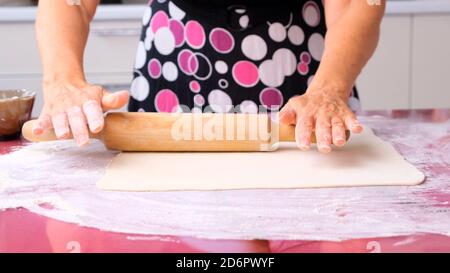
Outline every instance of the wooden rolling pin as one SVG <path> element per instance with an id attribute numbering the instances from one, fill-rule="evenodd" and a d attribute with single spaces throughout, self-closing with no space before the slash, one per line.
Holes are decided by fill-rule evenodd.
<path id="1" fill-rule="evenodd" d="M 187 113 L 179 114 L 157 113 L 108 113 L 105 118 L 105 128 L 98 134 L 91 134 L 91 138 L 100 139 L 108 149 L 122 151 L 186 151 L 272 151 L 278 147 L 277 143 L 285 141 L 290 142 L 295 141 L 295 127 L 274 122 L 268 114 L 191 114 Z M 53 130 L 45 131 L 41 136 L 35 136 L 32 131 L 34 120 L 25 123 L 22 129 L 23 136 L 28 140 L 33 142 L 52 141 L 57 140 Z M 314 133 L 310 141 L 316 143 Z M 347 140 L 350 135 L 347 130 Z"/>

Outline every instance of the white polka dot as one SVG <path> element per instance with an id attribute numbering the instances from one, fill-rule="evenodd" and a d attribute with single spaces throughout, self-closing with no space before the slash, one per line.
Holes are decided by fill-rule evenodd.
<path id="1" fill-rule="evenodd" d="M 194 96 L 194 103 L 198 106 L 203 106 L 205 104 L 205 100 L 203 96 L 200 94 L 198 94 Z"/>
<path id="2" fill-rule="evenodd" d="M 192 108 L 191 112 L 195 114 L 201 114 L 202 113 L 202 109 L 197 107 L 193 107 L 195 108 Z"/>
<path id="3" fill-rule="evenodd" d="M 131 96 L 135 99 L 139 101 L 143 101 L 148 97 L 150 89 L 149 82 L 144 77 L 140 76 L 136 78 L 135 78 L 132 83 L 130 88 Z"/>
<path id="4" fill-rule="evenodd" d="M 216 61 L 215 66 L 215 70 L 220 74 L 224 74 L 228 72 L 228 66 L 224 61 L 220 60 L 218 61 Z"/>
<path id="5" fill-rule="evenodd" d="M 150 39 L 152 42 L 154 39 L 154 37 L 155 35 L 151 27 L 148 27 L 146 31 L 146 38 Z"/>
<path id="6" fill-rule="evenodd" d="M 269 34 L 270 38 L 276 42 L 281 42 L 286 39 L 286 30 L 284 26 L 280 23 L 277 22 L 270 25 L 269 30 Z"/>
<path id="7" fill-rule="evenodd" d="M 145 109 L 141 108 L 140 109 L 139 107 L 138 112 L 146 112 Z"/>
<path id="8" fill-rule="evenodd" d="M 184 105 L 179 105 L 175 107 L 174 112 L 177 113 L 190 113 L 191 111 L 191 110 L 188 106 Z"/>
<path id="9" fill-rule="evenodd" d="M 302 44 L 304 40 L 304 33 L 302 29 L 298 26 L 294 25 L 290 27 L 288 31 L 288 36 L 289 40 L 292 44 L 297 45 L 297 46 Z"/>
<path id="10" fill-rule="evenodd" d="M 156 33 L 154 39 L 155 47 L 160 54 L 164 55 L 168 55 L 170 54 L 174 51 L 175 47 L 175 39 L 172 33 L 168 27 L 161 27 Z"/>
<path id="11" fill-rule="evenodd" d="M 162 74 L 165 79 L 170 82 L 175 81 L 178 77 L 178 70 L 176 65 L 172 62 L 168 61 L 169 62 L 164 63 L 162 67 Z"/>
<path id="12" fill-rule="evenodd" d="M 267 86 L 272 87 L 278 87 L 283 84 L 284 78 L 284 74 L 282 70 L 277 65 L 273 60 L 265 60 L 259 67 L 259 74 L 261 82 Z"/>
<path id="13" fill-rule="evenodd" d="M 284 76 L 290 76 L 294 74 L 297 68 L 297 62 L 296 57 L 292 51 L 288 49 L 284 48 L 281 48 L 276 51 L 273 56 L 273 60 L 276 66 L 279 71 L 281 69 Z"/>
<path id="14" fill-rule="evenodd" d="M 168 7 L 170 16 L 175 19 L 180 20 L 180 21 L 185 17 L 186 13 L 177 6 L 171 1 L 170 3 L 169 1 Z"/>
<path id="15" fill-rule="evenodd" d="M 152 47 L 152 43 L 154 39 L 154 35 L 155 36 L 151 28 L 152 27 L 148 27 L 146 31 L 146 36 L 144 42 L 145 47 L 148 52 Z"/>
<path id="16" fill-rule="evenodd" d="M 232 103 L 230 96 L 221 90 L 214 90 L 209 93 L 208 97 L 208 101 L 209 105 L 214 112 L 219 113 L 223 113 L 228 112 L 233 108 Z"/>
<path id="17" fill-rule="evenodd" d="M 148 52 L 152 47 L 152 41 L 151 39 L 147 37 L 146 39 L 145 37 L 144 44 L 145 48 Z"/>
<path id="18" fill-rule="evenodd" d="M 308 41 L 308 48 L 311 55 L 314 60 L 319 61 L 321 60 L 324 48 L 324 39 L 322 35 L 318 33 L 315 33 L 311 35 Z"/>
<path id="19" fill-rule="evenodd" d="M 240 107 L 240 112 L 243 113 L 255 114 L 258 113 L 258 107 L 256 103 L 250 100 L 246 100 L 241 103 L 239 109 Z"/>
<path id="20" fill-rule="evenodd" d="M 240 17 L 239 20 L 239 24 L 243 29 L 244 27 L 244 29 L 248 27 L 249 23 L 249 19 L 248 15 L 244 15 Z"/>
<path id="21" fill-rule="evenodd" d="M 149 22 L 151 18 L 152 14 L 152 10 L 150 6 L 148 7 L 147 7 L 144 13 L 142 21 L 143 25 L 146 26 Z"/>
<path id="22" fill-rule="evenodd" d="M 140 42 L 137 50 L 135 62 L 135 68 L 138 69 L 142 68 L 145 64 L 146 62 L 147 52 L 145 48 L 144 42 Z"/>
<path id="23" fill-rule="evenodd" d="M 267 45 L 266 43 L 260 36 L 256 35 L 249 35 L 243 39 L 241 49 L 242 47 L 242 51 L 246 57 L 252 60 L 257 61 L 261 60 L 266 56 L 267 52 Z"/>

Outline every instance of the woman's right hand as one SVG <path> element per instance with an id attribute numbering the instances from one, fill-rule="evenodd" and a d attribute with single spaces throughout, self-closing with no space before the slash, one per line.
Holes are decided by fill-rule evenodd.
<path id="1" fill-rule="evenodd" d="M 128 103 L 129 95 L 127 91 L 123 91 L 112 93 L 107 92 L 102 86 L 88 84 L 84 81 L 72 82 L 44 83 L 44 105 L 41 114 L 33 128 L 33 134 L 38 135 L 42 134 L 45 130 L 49 130 L 53 128 L 58 139 L 66 139 L 72 135 L 79 147 L 89 144 L 89 132 L 98 133 L 104 128 L 104 117 L 103 112 L 113 109 L 118 109 L 124 106 Z"/>

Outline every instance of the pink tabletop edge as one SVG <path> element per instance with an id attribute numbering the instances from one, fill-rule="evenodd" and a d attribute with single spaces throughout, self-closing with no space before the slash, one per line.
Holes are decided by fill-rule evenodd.
<path id="1" fill-rule="evenodd" d="M 189 253 L 206 252 L 267 252 L 280 253 L 287 252 L 291 253 L 314 252 L 361 252 L 365 253 L 384 252 L 450 252 L 450 237 L 433 234 L 413 234 L 406 236 L 379 238 L 368 238 L 339 242 L 317 241 L 292 241 L 238 240 L 214 240 L 198 239 L 190 237 L 179 237 L 159 235 L 138 235 L 107 232 L 63 222 L 40 216 L 23 209 L 15 209 L 11 210 L 0 211 L 0 252 L 84 252 L 185 252 Z M 443 121 L 450 119 L 450 111 L 446 109 L 437 110 L 395 111 L 382 111 L 361 113 L 365 115 L 380 115 L 395 118 L 404 118 L 426 122 Z M 0 142 L 0 154 L 6 154 L 25 145 L 27 141 L 21 140 Z"/>

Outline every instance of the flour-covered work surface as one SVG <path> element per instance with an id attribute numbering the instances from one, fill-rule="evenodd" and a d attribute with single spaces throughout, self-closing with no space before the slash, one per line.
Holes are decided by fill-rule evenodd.
<path id="1" fill-rule="evenodd" d="M 336 240 L 402 235 L 417 233 L 434 233 L 450 235 L 450 164 L 450 122 L 426 123 L 390 119 L 379 117 L 366 117 L 361 119 L 362 123 L 372 128 L 377 136 L 393 145 L 400 154 L 428 177 L 424 183 L 417 186 L 392 186 L 303 189 L 273 189 L 217 191 L 135 192 L 116 192 L 99 190 L 95 184 L 105 175 L 106 167 L 117 153 L 105 150 L 101 143 L 97 142 L 85 149 L 78 149 L 70 142 L 32 144 L 20 150 L 0 157 L 0 209 L 23 207 L 44 216 L 110 231 L 141 234 L 189 236 L 219 239 L 263 239 Z M 223 165 L 224 171 L 234 172 Z M 214 184 L 214 176 L 209 179 Z M 174 167 L 171 172 L 178 171 Z"/>
<path id="2" fill-rule="evenodd" d="M 387 185 L 416 185 L 424 181 L 424 174 L 419 171 L 405 160 L 391 145 L 375 136 L 368 126 L 362 134 L 353 136 L 345 147 L 336 149 L 333 153 L 325 155 L 313 150 L 303 152 L 296 148 L 295 143 L 281 143 L 279 149 L 272 152 L 231 153 L 122 153 L 116 156 L 108 167 L 105 174 L 98 184 L 99 188 L 107 190 L 130 191 L 203 190 L 269 189 L 292 188 L 308 188 Z"/>

